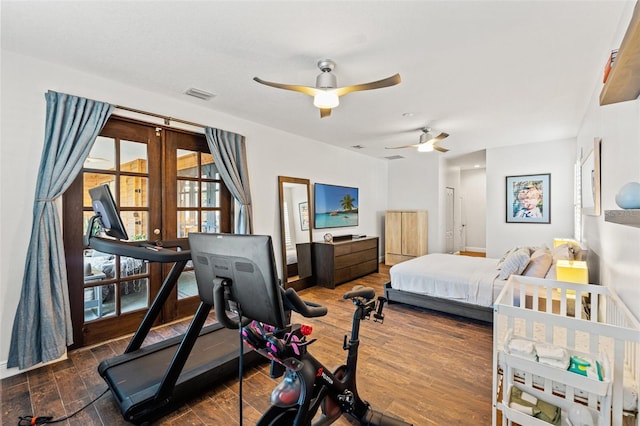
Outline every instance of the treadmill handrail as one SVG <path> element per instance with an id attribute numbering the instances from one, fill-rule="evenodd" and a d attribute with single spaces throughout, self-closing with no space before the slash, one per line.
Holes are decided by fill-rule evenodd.
<path id="1" fill-rule="evenodd" d="M 95 236 L 90 236 L 88 240 L 89 247 L 102 252 L 135 258 L 153 262 L 168 263 L 192 259 L 189 247 L 188 240 L 175 240 L 162 242 L 162 246 L 148 241 L 135 241 L 131 242 Z M 174 250 L 171 248 L 179 248 L 182 250 Z"/>

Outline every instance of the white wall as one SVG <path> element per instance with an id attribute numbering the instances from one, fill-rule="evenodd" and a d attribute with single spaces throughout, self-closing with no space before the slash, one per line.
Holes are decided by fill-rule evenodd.
<path id="1" fill-rule="evenodd" d="M 460 189 L 459 194 L 462 200 L 462 220 L 464 236 L 465 250 L 478 251 L 486 251 L 487 238 L 486 231 L 487 224 L 486 217 L 487 206 L 486 199 L 486 169 L 481 168 L 477 169 L 462 170 L 460 173 Z"/>
<path id="2" fill-rule="evenodd" d="M 428 253 L 444 252 L 443 227 L 439 225 L 441 207 L 440 201 L 445 185 L 440 182 L 441 177 L 439 156 L 434 153 L 425 153 L 416 157 L 389 161 L 388 182 L 388 208 L 398 210 L 428 210 Z"/>
<path id="3" fill-rule="evenodd" d="M 0 164 L 0 254 L 0 377 L 7 375 L 6 368 L 12 324 L 20 293 L 25 260 L 32 222 L 32 212 L 35 183 L 44 139 L 45 105 L 44 92 L 51 90 L 86 97 L 217 127 L 245 135 L 253 204 L 254 233 L 273 235 L 277 254 L 280 242 L 277 176 L 282 175 L 309 179 L 315 181 L 359 187 L 360 222 L 358 227 L 343 229 L 340 233 L 361 233 L 369 235 L 381 235 L 384 212 L 387 207 L 387 160 L 379 160 L 229 116 L 204 107 L 200 101 L 185 100 L 184 95 L 177 94 L 175 98 L 160 95 L 73 70 L 19 55 L 3 50 L 1 68 L 2 86 Z M 324 232 L 314 232 L 315 239 L 321 238 Z M 278 255 L 278 269 L 283 269 Z"/>
<path id="4" fill-rule="evenodd" d="M 620 208 L 615 204 L 615 195 L 624 184 L 631 181 L 640 182 L 640 105 L 638 100 L 624 102 L 600 107 L 598 99 L 601 85 L 597 84 L 594 92 L 589 109 L 578 135 L 578 152 L 586 152 L 593 147 L 593 137 L 602 137 L 601 152 L 601 203 L 602 213 L 598 216 L 583 216 L 583 238 L 587 246 L 599 256 L 599 283 L 610 287 L 625 301 L 636 318 L 640 318 L 640 251 L 640 228 L 605 222 L 604 217 L 604 210 L 616 210 Z"/>
<path id="5" fill-rule="evenodd" d="M 569 237 L 573 236 L 574 166 L 576 159 L 576 141 L 571 139 L 488 149 L 486 157 L 487 188 L 487 256 L 499 258 L 506 250 L 518 245 L 546 245 L 550 246 L 554 237 Z M 551 199 L 550 224 L 536 224 L 506 223 L 506 177 L 509 176 L 550 173 Z"/>

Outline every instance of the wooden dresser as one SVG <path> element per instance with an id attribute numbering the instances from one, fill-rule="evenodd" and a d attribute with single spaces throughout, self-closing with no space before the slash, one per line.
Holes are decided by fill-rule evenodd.
<path id="1" fill-rule="evenodd" d="M 364 237 L 366 238 L 353 239 L 331 243 L 317 242 L 312 242 L 313 271 L 316 284 L 328 288 L 333 288 L 337 285 L 374 272 L 378 272 L 379 237 Z"/>

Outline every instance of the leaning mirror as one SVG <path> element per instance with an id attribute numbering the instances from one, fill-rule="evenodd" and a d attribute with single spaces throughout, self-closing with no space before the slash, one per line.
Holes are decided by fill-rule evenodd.
<path id="1" fill-rule="evenodd" d="M 309 219 L 311 211 L 310 201 L 310 183 L 308 179 L 278 176 L 280 211 L 281 236 L 283 267 L 283 280 L 287 288 L 292 287 L 297 290 L 312 285 L 311 246 L 312 232 Z"/>

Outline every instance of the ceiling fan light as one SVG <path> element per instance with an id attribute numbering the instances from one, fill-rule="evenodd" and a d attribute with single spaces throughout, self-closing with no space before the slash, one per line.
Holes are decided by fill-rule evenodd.
<path id="1" fill-rule="evenodd" d="M 317 92 L 314 97 L 314 106 L 321 108 L 336 108 L 339 104 L 339 98 L 335 91 L 331 90 L 327 91 L 323 90 Z"/>
<path id="2" fill-rule="evenodd" d="M 430 152 L 434 150 L 434 148 L 432 144 L 422 143 L 418 146 L 417 150 L 420 152 Z M 421 138 L 422 140 L 422 137 Z"/>

